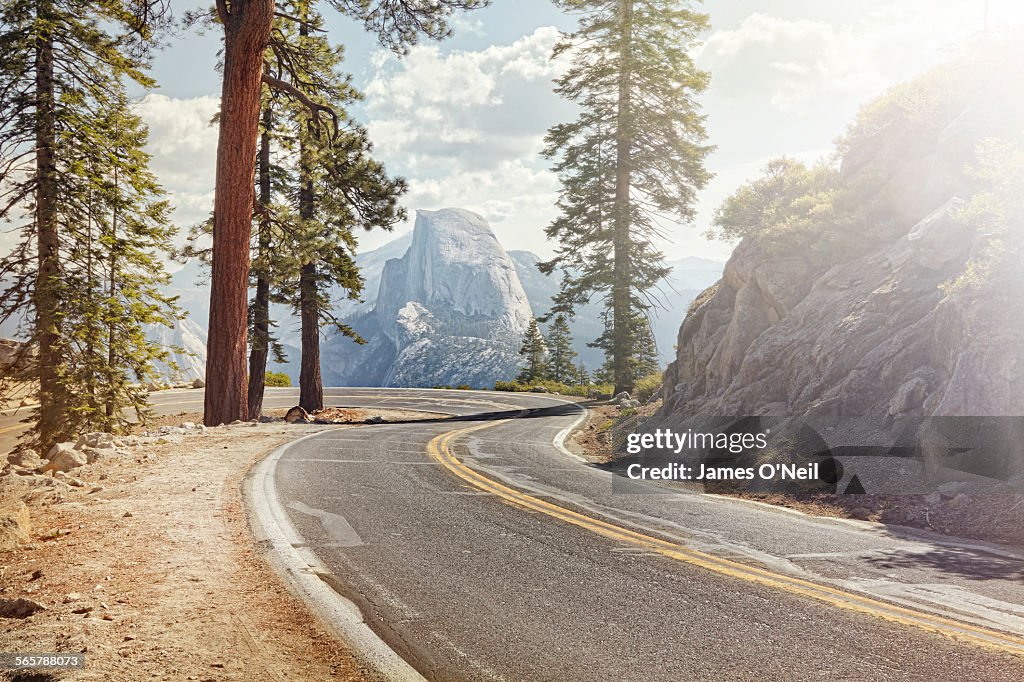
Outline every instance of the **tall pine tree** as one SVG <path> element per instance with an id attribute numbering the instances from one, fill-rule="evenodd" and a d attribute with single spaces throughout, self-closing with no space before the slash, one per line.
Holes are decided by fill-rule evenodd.
<path id="1" fill-rule="evenodd" d="M 62 142 L 83 185 L 68 194 L 69 201 L 81 202 L 83 221 L 68 224 L 67 236 L 72 244 L 63 263 L 66 295 L 62 306 L 70 384 L 76 388 L 78 402 L 65 419 L 75 422 L 74 431 L 123 431 L 130 423 L 126 410 L 143 420 L 150 414 L 145 384 L 157 376 L 156 362 L 167 363 L 169 350 L 146 337 L 147 328 L 153 325 L 173 326 L 180 313 L 173 298 L 162 292 L 169 279 L 162 262 L 172 252 L 172 239 L 176 231 L 169 221 L 170 210 L 162 189 L 148 168 L 149 158 L 144 149 L 149 134 L 140 118 L 131 110 L 130 101 L 123 90 L 108 101 L 105 108 Z"/>
<path id="2" fill-rule="evenodd" d="M 557 160 L 555 169 L 561 179 L 560 215 L 547 229 L 548 238 L 558 242 L 555 258 L 541 265 L 542 272 L 562 271 L 562 288 L 554 300 L 553 313 L 570 313 L 597 294 L 605 298 L 611 328 L 598 342 L 609 357 L 616 392 L 631 390 L 637 374 L 632 362 L 639 350 L 635 315 L 651 307 L 649 292 L 670 272 L 654 243 L 660 236 L 658 218 L 692 222 L 697 192 L 710 180 L 703 161 L 711 149 L 695 97 L 708 86 L 708 75 L 697 68 L 689 54 L 707 23 L 707 17 L 690 9 L 694 3 L 675 0 L 562 0 L 559 5 L 582 13 L 577 32 L 563 37 L 554 54 L 572 54 L 572 65 L 558 81 L 557 93 L 581 106 L 581 113 L 575 121 L 553 127 L 547 134 L 545 156 Z"/>
<path id="3" fill-rule="evenodd" d="M 294 34 L 286 26 L 282 31 L 290 48 L 289 67 L 282 75 L 297 92 L 291 114 L 294 129 L 293 182 L 288 238 L 283 248 L 293 270 L 292 285 L 284 287 L 284 298 L 293 305 L 301 320 L 300 406 L 310 412 L 324 408 L 320 350 L 320 327 L 329 324 L 341 333 L 361 342 L 351 329 L 336 319 L 331 311 L 331 291 L 339 288 L 350 298 L 357 298 L 363 287 L 354 259 L 357 229 L 390 228 L 405 218 L 405 211 L 398 206 L 398 199 L 405 191 L 405 180 L 388 178 L 383 166 L 371 157 L 372 148 L 365 130 L 347 115 L 346 107 L 362 95 L 351 86 L 350 79 L 338 73 L 343 51 L 332 47 L 322 32 L 322 19 L 309 0 L 295 0 L 288 9 L 300 22 Z M 333 130 L 323 126 L 313 112 L 329 109 L 337 127 Z M 276 49 L 275 56 L 282 60 L 282 52 Z"/>
<path id="4" fill-rule="evenodd" d="M 153 187 L 140 192 L 147 198 L 137 204 L 138 193 L 112 193 L 103 185 L 124 166 L 118 155 L 142 153 L 135 140 L 113 140 L 139 127 L 126 116 L 123 130 L 111 126 L 110 112 L 125 111 L 123 89 L 126 78 L 144 86 L 153 85 L 143 72 L 152 27 L 164 3 L 150 1 L 0 0 L 0 52 L 4 57 L 0 64 L 0 218 L 20 224 L 20 242 L 0 262 L 0 320 L 18 319 L 22 336 L 36 348 L 35 361 L 27 365 L 25 378 L 38 380 L 40 405 L 30 439 L 44 449 L 71 436 L 97 413 L 97 398 L 86 389 L 95 386 L 95 371 L 103 371 L 101 364 L 85 371 L 83 363 L 94 365 L 102 342 L 94 327 L 84 338 L 72 339 L 69 332 L 78 317 L 96 320 L 107 315 L 106 328 L 113 324 L 115 302 L 95 300 L 101 258 L 117 248 L 113 237 L 99 247 L 91 242 L 105 230 L 100 219 L 118 206 L 124 224 L 155 222 L 143 216 L 152 209 L 157 222 L 164 223 L 149 200 L 160 193 Z M 109 395 L 102 401 L 116 409 L 121 398 Z M 145 355 L 144 347 L 133 340 L 127 348 Z M 133 158 L 145 175 L 145 155 Z M 107 371 L 114 371 L 108 348 Z"/>

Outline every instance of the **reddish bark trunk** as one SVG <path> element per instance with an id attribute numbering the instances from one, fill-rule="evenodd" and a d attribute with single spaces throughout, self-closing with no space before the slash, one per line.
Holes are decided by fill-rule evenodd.
<path id="1" fill-rule="evenodd" d="M 208 340 L 204 424 L 212 426 L 248 418 L 246 357 L 251 226 L 253 209 L 255 168 L 263 57 L 268 43 L 274 12 L 275 0 L 235 0 L 229 4 L 231 12 L 224 17 L 225 42 L 219 142 L 217 152 L 209 330 Z"/>

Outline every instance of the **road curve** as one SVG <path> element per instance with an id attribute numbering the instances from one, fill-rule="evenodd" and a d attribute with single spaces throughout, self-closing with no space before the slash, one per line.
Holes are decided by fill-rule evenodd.
<path id="1" fill-rule="evenodd" d="M 628 495 L 612 493 L 610 473 L 572 458 L 552 444 L 578 417 L 578 409 L 553 397 L 450 391 L 331 389 L 329 404 L 426 410 L 454 415 L 451 421 L 365 426 L 327 432 L 288 446 L 274 466 L 275 493 L 302 540 L 295 543 L 314 553 L 327 572 L 322 579 L 359 606 L 366 623 L 421 674 L 433 680 L 921 679 L 1024 680 L 1024 558 L 1004 550 L 867 524 L 813 518 L 763 506 L 643 486 Z"/>

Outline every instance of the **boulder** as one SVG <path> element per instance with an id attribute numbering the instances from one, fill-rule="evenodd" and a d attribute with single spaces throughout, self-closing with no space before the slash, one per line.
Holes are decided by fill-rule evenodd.
<path id="1" fill-rule="evenodd" d="M 78 468 L 88 464 L 88 458 L 84 453 L 76 449 L 73 443 L 60 443 L 52 447 L 48 455 L 48 461 L 43 470 L 56 472 L 59 471 L 67 472 Z"/>
<path id="2" fill-rule="evenodd" d="M 365 424 L 383 424 L 385 421 L 383 417 L 379 416 L 372 416 L 365 420 Z"/>
<path id="3" fill-rule="evenodd" d="M 41 469 L 45 465 L 45 461 L 38 454 L 35 450 L 27 449 L 10 453 L 7 458 L 9 464 L 31 470 Z"/>
<path id="4" fill-rule="evenodd" d="M 973 500 L 965 493 L 961 493 L 950 499 L 946 504 L 947 508 L 951 510 L 958 511 L 965 510 L 973 504 Z"/>
<path id="5" fill-rule="evenodd" d="M 192 383 L 192 387 L 198 389 L 205 388 L 206 385 L 204 380 L 197 378 Z"/>
<path id="6" fill-rule="evenodd" d="M 80 436 L 75 446 L 78 449 L 83 449 L 87 447 L 92 448 L 111 448 L 115 446 L 116 442 L 116 437 L 112 434 L 103 432 L 87 433 Z"/>
<path id="7" fill-rule="evenodd" d="M 535 386 L 530 389 L 530 393 L 545 394 L 551 392 L 546 387 L 540 386 Z"/>
<path id="8" fill-rule="evenodd" d="M 43 605 L 30 599 L 24 598 L 17 598 L 15 599 L 0 599 L 0 617 L 5 618 L 24 619 L 46 609 Z"/>
<path id="9" fill-rule="evenodd" d="M 81 449 L 81 451 L 86 457 L 88 463 L 91 464 L 97 461 L 116 457 L 121 453 L 115 448 L 106 448 L 86 447 Z"/>
<path id="10" fill-rule="evenodd" d="M 288 411 L 285 417 L 285 421 L 290 424 L 294 424 L 298 423 L 301 424 L 310 422 L 310 415 L 300 406 L 295 406 Z"/>

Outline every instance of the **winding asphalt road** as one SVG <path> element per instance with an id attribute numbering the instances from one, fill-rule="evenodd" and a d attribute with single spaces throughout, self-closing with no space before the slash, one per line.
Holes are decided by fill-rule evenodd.
<path id="1" fill-rule="evenodd" d="M 862 523 L 812 518 L 760 505 L 667 490 L 652 485 L 636 486 L 630 494 L 612 493 L 611 473 L 579 461 L 553 444 L 579 419 L 581 408 L 547 396 L 409 390 L 335 389 L 329 402 L 353 406 L 419 409 L 456 415 L 453 421 L 366 426 L 327 432 L 289 446 L 275 465 L 276 492 L 296 530 L 330 574 L 321 577 L 357 605 L 374 631 L 429 680 L 446 680 L 947 679 L 1024 680 L 1024 557 L 1009 552 Z"/>
<path id="2" fill-rule="evenodd" d="M 580 416 L 580 408 L 553 397 L 451 391 L 329 389 L 326 400 L 331 405 L 425 410 L 453 415 L 451 420 L 363 426 L 324 432 L 289 445 L 272 466 L 274 491 L 301 539 L 294 545 L 313 552 L 326 571 L 320 578 L 358 606 L 366 623 L 421 674 L 430 680 L 904 680 L 1024 680 L 1024 557 L 995 547 L 858 522 L 814 518 L 766 506 L 663 489 L 654 484 L 633 485 L 630 495 L 612 491 L 611 473 L 578 460 L 555 445 Z M 202 404 L 200 391 L 156 395 L 158 412 L 193 411 Z M 295 402 L 292 391 L 272 391 L 267 406 L 285 406 Z"/>

